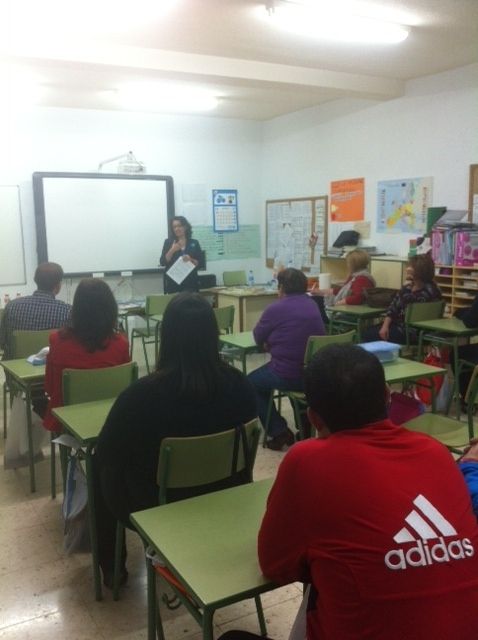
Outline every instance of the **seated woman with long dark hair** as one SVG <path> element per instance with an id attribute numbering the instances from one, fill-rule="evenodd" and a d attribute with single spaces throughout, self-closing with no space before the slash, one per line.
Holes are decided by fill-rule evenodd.
<path id="1" fill-rule="evenodd" d="M 49 401 L 44 421 L 45 428 L 51 431 L 60 431 L 60 425 L 51 413 L 51 409 L 63 405 L 62 388 L 62 380 L 63 370 L 67 368 L 80 369 L 92 369 L 119 365 L 130 361 L 129 351 L 127 338 L 116 330 L 118 308 L 112 292 L 108 285 L 102 280 L 90 278 L 80 281 L 75 293 L 69 322 L 66 327 L 52 333 L 49 340 L 50 349 L 46 361 L 45 388 Z"/>
<path id="2" fill-rule="evenodd" d="M 179 293 L 167 306 L 161 326 L 160 353 L 156 372 L 137 381 L 120 395 L 112 408 L 99 437 L 96 452 L 96 463 L 101 489 L 97 491 L 97 511 L 99 555 L 105 585 L 110 587 L 112 580 L 116 518 L 129 527 L 129 516 L 131 512 L 158 505 L 158 489 L 156 477 L 160 444 L 164 437 L 186 437 L 217 433 L 255 418 L 257 414 L 254 392 L 249 382 L 242 373 L 222 361 L 218 349 L 218 328 L 213 309 L 201 295 L 192 293 Z M 173 497 L 178 499 L 190 496 L 192 492 L 183 490 Z M 123 567 L 122 582 L 128 574 Z"/>

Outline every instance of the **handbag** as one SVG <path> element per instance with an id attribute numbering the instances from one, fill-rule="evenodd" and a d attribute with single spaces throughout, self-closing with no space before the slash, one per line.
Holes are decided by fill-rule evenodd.
<path id="1" fill-rule="evenodd" d="M 27 408 L 26 403 L 21 394 L 16 394 L 13 399 L 8 425 L 4 456 L 4 469 L 15 469 L 29 465 L 29 452 L 27 422 Z M 41 418 L 36 413 L 32 411 L 32 433 L 33 453 L 34 463 L 43 459 L 42 445 L 44 445 L 47 433 L 43 427 Z"/>
<path id="2" fill-rule="evenodd" d="M 390 397 L 389 414 L 389 418 L 395 425 L 400 425 L 424 413 L 424 405 L 414 396 L 413 392 L 409 393 L 405 392 L 392 392 Z"/>
<path id="3" fill-rule="evenodd" d="M 68 463 L 65 494 L 62 507 L 62 511 L 64 522 L 64 534 L 63 549 L 67 555 L 79 552 L 85 552 L 90 551 L 91 547 L 90 543 L 88 521 L 88 503 L 87 484 L 86 477 L 80 462 L 78 454 L 70 455 Z"/>
<path id="4" fill-rule="evenodd" d="M 436 398 L 444 382 L 444 376 L 440 374 L 429 378 L 421 378 L 416 381 L 416 391 L 417 395 L 422 402 L 427 405 L 432 405 L 432 388 L 434 389 Z M 443 367 L 443 359 L 438 347 L 433 346 L 423 360 L 424 363 L 432 366 Z"/>
<path id="5" fill-rule="evenodd" d="M 376 308 L 387 308 L 390 304 L 393 298 L 396 294 L 398 290 L 397 289 L 382 287 L 372 287 L 370 288 L 364 289 L 364 296 L 365 304 L 371 307 Z"/>

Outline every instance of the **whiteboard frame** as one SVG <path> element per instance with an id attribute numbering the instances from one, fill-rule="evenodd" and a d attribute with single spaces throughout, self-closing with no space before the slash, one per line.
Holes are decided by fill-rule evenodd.
<path id="1" fill-rule="evenodd" d="M 0 185 L 0 190 L 7 189 L 16 191 L 16 202 L 18 206 L 15 211 L 12 211 L 13 215 L 18 217 L 18 226 L 14 225 L 13 233 L 15 237 L 4 237 L 8 227 L 4 223 L 2 231 L 2 259 L 9 261 L 10 266 L 13 260 L 18 261 L 15 267 L 15 273 L 18 273 L 18 276 L 14 276 L 12 280 L 4 282 L 2 278 L 3 271 L 2 262 L 0 258 L 0 286 L 25 285 L 27 281 L 26 276 L 25 250 L 24 241 L 23 222 L 22 218 L 20 192 L 19 185 Z M 6 251 L 6 247 L 21 247 L 21 255 L 16 252 L 14 257 Z"/>
<path id="2" fill-rule="evenodd" d="M 43 180 L 47 178 L 91 179 L 158 181 L 165 182 L 167 207 L 167 226 L 169 235 L 170 221 L 175 215 L 174 184 L 172 176 L 148 174 L 137 175 L 102 173 L 56 172 L 34 172 L 32 176 L 35 214 L 38 263 L 48 262 L 48 252 L 45 213 L 44 188 Z M 134 269 L 131 274 L 160 273 L 164 271 L 163 267 L 145 269 Z M 68 277 L 83 277 L 96 273 L 91 271 L 64 273 Z M 122 275 L 122 270 L 101 272 L 105 276 Z"/>

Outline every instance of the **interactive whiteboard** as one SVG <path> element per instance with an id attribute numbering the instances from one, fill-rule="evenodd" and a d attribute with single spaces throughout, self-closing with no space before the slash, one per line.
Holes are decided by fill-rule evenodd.
<path id="1" fill-rule="evenodd" d="M 33 178 L 38 257 L 39 262 L 52 261 L 61 264 L 66 275 L 85 275 L 93 273 L 111 274 L 125 272 L 144 273 L 158 271 L 159 259 L 164 240 L 168 237 L 168 221 L 174 214 L 174 198 L 173 181 L 170 176 L 147 175 L 133 176 L 118 174 L 72 173 L 47 173 L 35 172 Z"/>

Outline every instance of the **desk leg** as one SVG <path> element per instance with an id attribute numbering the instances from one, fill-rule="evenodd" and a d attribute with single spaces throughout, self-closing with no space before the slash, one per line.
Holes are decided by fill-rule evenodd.
<path id="1" fill-rule="evenodd" d="M 90 537 L 93 569 L 93 574 L 95 593 L 95 599 L 98 601 L 102 600 L 102 595 L 101 578 L 98 557 L 98 548 L 94 496 L 94 476 L 92 454 L 91 447 L 88 445 L 85 456 L 85 461 L 87 482 L 88 502 L 88 510 Z"/>
<path id="2" fill-rule="evenodd" d="M 454 337 L 452 343 L 454 363 L 454 372 L 453 395 L 455 399 L 456 418 L 459 419 L 461 414 L 459 387 L 458 363 L 459 359 L 458 354 L 458 337 Z"/>
<path id="3" fill-rule="evenodd" d="M 262 636 L 266 636 L 267 635 L 267 631 L 265 619 L 263 611 L 262 606 L 260 595 L 256 595 L 254 599 L 256 604 L 257 613 L 259 622 L 260 630 Z"/>
<path id="4" fill-rule="evenodd" d="M 29 461 L 30 481 L 30 488 L 31 492 L 35 492 L 36 490 L 34 460 L 33 439 L 32 434 L 32 408 L 31 389 L 28 384 L 25 389 L 26 397 L 26 406 L 27 426 L 28 448 Z"/>
<path id="5" fill-rule="evenodd" d="M 213 635 L 213 618 L 214 612 L 205 607 L 203 611 L 202 623 L 203 633 L 203 640 L 213 640 L 214 636 Z"/>

